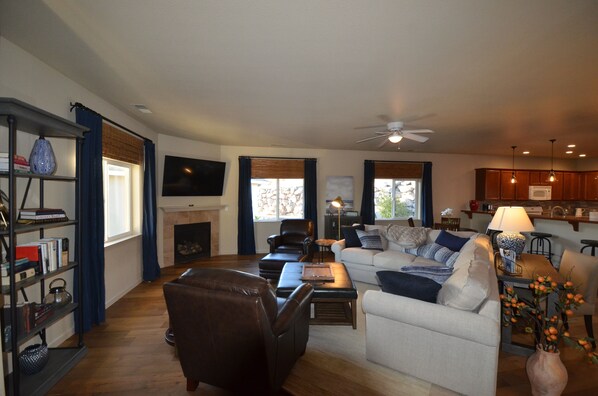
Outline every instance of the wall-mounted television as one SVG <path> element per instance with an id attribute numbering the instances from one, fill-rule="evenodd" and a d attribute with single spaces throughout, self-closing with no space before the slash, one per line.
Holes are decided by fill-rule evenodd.
<path id="1" fill-rule="evenodd" d="M 165 155 L 164 162 L 162 192 L 162 196 L 222 196 L 223 191 L 226 163 L 222 162 L 181 157 Z"/>

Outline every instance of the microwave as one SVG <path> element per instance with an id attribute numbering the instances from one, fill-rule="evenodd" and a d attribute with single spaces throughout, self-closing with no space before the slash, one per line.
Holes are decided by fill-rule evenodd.
<path id="1" fill-rule="evenodd" d="M 529 186 L 529 200 L 550 200 L 551 198 L 551 194 L 552 186 Z"/>

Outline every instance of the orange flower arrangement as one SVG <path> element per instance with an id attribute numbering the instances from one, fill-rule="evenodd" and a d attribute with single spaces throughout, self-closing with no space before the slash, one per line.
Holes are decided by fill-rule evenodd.
<path id="1" fill-rule="evenodd" d="M 538 347 L 547 352 L 558 352 L 558 346 L 561 339 L 568 345 L 585 352 L 589 363 L 598 364 L 598 352 L 592 351 L 591 338 L 578 338 L 571 336 L 565 328 L 563 321 L 559 319 L 560 313 L 570 317 L 578 307 L 584 303 L 583 296 L 576 293 L 577 289 L 571 281 L 567 281 L 561 289 L 549 276 L 538 276 L 535 281 L 529 284 L 533 297 L 531 301 L 520 298 L 511 287 L 507 287 L 504 294 L 500 296 L 503 308 L 502 312 L 505 326 L 516 326 L 523 325 L 525 332 L 534 335 L 535 343 Z M 557 293 L 558 299 L 555 303 L 556 314 L 549 318 L 546 311 L 548 296 L 553 292 Z"/>

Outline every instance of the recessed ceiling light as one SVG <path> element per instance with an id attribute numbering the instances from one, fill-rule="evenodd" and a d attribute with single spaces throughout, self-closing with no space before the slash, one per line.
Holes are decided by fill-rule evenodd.
<path id="1" fill-rule="evenodd" d="M 565 154 L 571 154 L 574 152 L 570 150 L 565 152 L 567 153 Z"/>
<path id="2" fill-rule="evenodd" d="M 523 154 L 526 155 L 530 154 L 530 151 L 523 151 L 522 155 Z"/>
<path id="3" fill-rule="evenodd" d="M 575 144 L 571 144 L 566 147 L 571 148 L 573 148 L 577 146 Z"/>
<path id="4" fill-rule="evenodd" d="M 132 106 L 136 108 L 139 111 L 143 113 L 149 114 L 153 112 L 145 105 L 143 104 L 132 104 Z"/>
<path id="5" fill-rule="evenodd" d="M 579 157 L 586 157 L 586 154 L 579 154 Z"/>

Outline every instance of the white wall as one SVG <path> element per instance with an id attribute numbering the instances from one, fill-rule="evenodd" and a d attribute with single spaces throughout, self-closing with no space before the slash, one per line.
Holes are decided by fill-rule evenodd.
<path id="1" fill-rule="evenodd" d="M 0 36 L 0 97 L 13 97 L 67 119 L 75 121 L 75 113 L 69 112 L 69 102 L 79 102 L 156 142 L 157 134 L 127 115 L 104 100 L 50 67 L 4 38 Z M 122 243 L 108 247 L 105 251 L 106 302 L 108 306 L 141 282 L 141 238 L 137 237 Z M 52 142 L 58 160 L 59 174 L 74 174 L 74 158 L 72 148 L 68 147 L 68 143 L 55 138 Z M 73 320 L 68 318 L 51 327 L 48 333 L 48 340 L 51 345 L 57 344 L 72 334 Z M 64 192 L 50 189 L 46 193 L 46 201 L 62 207 L 69 213 L 74 213 L 74 201 L 71 194 L 63 201 Z M 35 138 L 30 136 L 20 141 L 18 152 L 27 156 Z M 72 286 L 72 270 L 65 274 L 67 282 Z M 31 298 L 36 296 L 34 289 Z M 6 134 L 5 128 L 0 133 Z"/>

